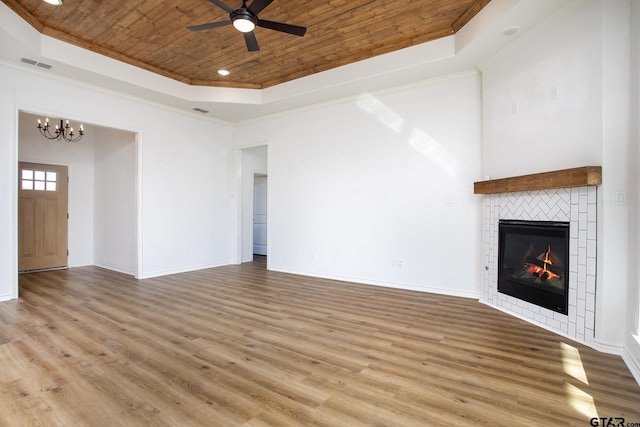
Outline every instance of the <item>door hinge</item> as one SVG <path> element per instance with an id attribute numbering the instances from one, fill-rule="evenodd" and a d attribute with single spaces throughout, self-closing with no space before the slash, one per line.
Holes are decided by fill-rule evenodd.
<path id="1" fill-rule="evenodd" d="M 69 219 L 69 213 L 67 213 L 67 219 Z"/>
<path id="2" fill-rule="evenodd" d="M 69 250 L 65 251 L 67 252 L 67 256 L 69 256 Z"/>

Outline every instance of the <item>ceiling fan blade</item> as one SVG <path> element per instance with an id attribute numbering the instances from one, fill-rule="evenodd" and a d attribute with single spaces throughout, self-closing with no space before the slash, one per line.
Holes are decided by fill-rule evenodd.
<path id="1" fill-rule="evenodd" d="M 254 0 L 250 6 L 248 8 L 249 11 L 256 15 L 259 14 L 259 13 L 273 2 L 273 0 Z"/>
<path id="2" fill-rule="evenodd" d="M 221 1 L 217 0 L 209 0 L 210 2 L 229 13 L 233 12 L 235 10 Z"/>
<path id="3" fill-rule="evenodd" d="M 226 26 L 232 24 L 231 20 L 228 20 L 224 21 L 216 22 L 204 24 L 199 25 L 189 26 L 186 28 L 192 31 L 199 31 Z"/>
<path id="4" fill-rule="evenodd" d="M 247 50 L 251 52 L 258 51 L 260 50 L 254 33 L 252 32 L 246 32 L 248 33 L 243 33 L 247 48 Z"/>
<path id="5" fill-rule="evenodd" d="M 259 19 L 257 25 L 261 27 L 269 29 L 287 33 L 300 36 L 304 36 L 306 31 L 306 27 L 289 24 L 271 21 Z"/>

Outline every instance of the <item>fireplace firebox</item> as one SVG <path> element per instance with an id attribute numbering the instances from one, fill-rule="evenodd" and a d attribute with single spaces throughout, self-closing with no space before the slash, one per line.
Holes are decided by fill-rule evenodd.
<path id="1" fill-rule="evenodd" d="M 503 293 L 562 314 L 568 314 L 569 242 L 569 222 L 499 220 L 498 283 L 498 292 Z"/>

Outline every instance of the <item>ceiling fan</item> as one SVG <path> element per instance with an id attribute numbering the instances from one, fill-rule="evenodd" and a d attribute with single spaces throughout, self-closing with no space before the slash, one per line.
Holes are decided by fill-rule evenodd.
<path id="1" fill-rule="evenodd" d="M 239 31 L 243 33 L 245 41 L 248 51 L 259 51 L 259 47 L 253 29 L 257 26 L 299 36 L 303 36 L 306 31 L 306 27 L 260 19 L 258 18 L 258 14 L 273 2 L 273 0 L 254 0 L 248 8 L 245 0 L 239 9 L 234 9 L 219 0 L 208 0 L 212 3 L 230 14 L 230 19 L 223 21 L 186 27 L 192 31 L 199 31 L 231 25 L 232 25 Z"/>

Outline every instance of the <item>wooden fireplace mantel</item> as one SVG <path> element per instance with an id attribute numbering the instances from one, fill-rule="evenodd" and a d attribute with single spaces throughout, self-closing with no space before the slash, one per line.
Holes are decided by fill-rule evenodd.
<path id="1" fill-rule="evenodd" d="M 602 182 L 602 170 L 601 166 L 587 166 L 575 168 L 513 177 L 474 182 L 474 194 L 491 194 L 509 192 L 537 190 L 555 188 L 584 186 L 593 185 L 600 185 Z"/>

